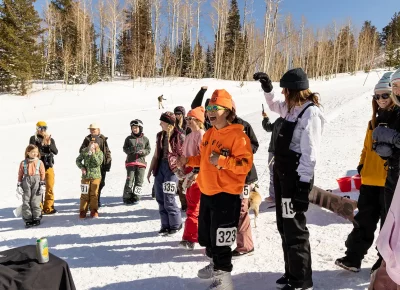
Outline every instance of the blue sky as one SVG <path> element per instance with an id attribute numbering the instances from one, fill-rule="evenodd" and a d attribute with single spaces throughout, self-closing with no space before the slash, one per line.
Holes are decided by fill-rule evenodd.
<path id="1" fill-rule="evenodd" d="M 302 15 L 306 16 L 307 23 L 313 27 L 323 27 L 329 24 L 334 20 L 339 24 L 346 23 L 350 17 L 355 25 L 360 28 L 365 20 L 369 20 L 381 31 L 383 27 L 387 25 L 395 12 L 400 12 L 400 0 L 282 0 L 280 7 L 280 11 L 281 15 L 286 15 L 290 13 L 296 23 L 300 23 Z M 207 0 L 202 9 L 202 16 L 201 33 L 202 39 L 212 43 L 213 39 L 211 21 L 208 13 L 212 10 L 211 5 L 212 0 Z M 265 8 L 265 4 L 264 0 L 254 0 L 254 12 L 253 16 L 256 21 L 258 27 L 262 27 L 264 19 Z M 35 6 L 40 13 L 47 0 L 37 0 Z M 238 0 L 241 10 L 241 18 L 243 15 L 243 10 L 244 0 Z"/>

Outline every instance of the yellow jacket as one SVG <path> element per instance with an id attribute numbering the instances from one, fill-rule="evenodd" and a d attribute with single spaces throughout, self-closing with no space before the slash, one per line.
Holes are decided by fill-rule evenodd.
<path id="1" fill-rule="evenodd" d="M 384 165 L 385 161 L 372 149 L 372 141 L 373 143 L 372 134 L 373 130 L 372 127 L 371 122 L 369 122 L 364 142 L 364 146 L 361 155 L 359 164 L 363 164 L 362 168 L 361 173 L 362 184 L 366 185 L 377 186 L 384 186 L 386 180 L 387 172 Z"/>

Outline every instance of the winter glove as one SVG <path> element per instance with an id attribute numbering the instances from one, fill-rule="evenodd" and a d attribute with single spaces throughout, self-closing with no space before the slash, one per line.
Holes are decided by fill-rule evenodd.
<path id="1" fill-rule="evenodd" d="M 190 173 L 186 175 L 182 186 L 184 190 L 185 190 L 190 187 L 192 186 L 195 181 L 197 177 L 197 174 L 195 174 L 192 172 L 190 172 Z"/>
<path id="2" fill-rule="evenodd" d="M 253 75 L 253 79 L 257 81 L 258 80 L 260 81 L 262 89 L 265 91 L 263 92 L 269 93 L 272 91 L 273 87 L 270 77 L 265 73 L 261 72 L 258 72 Z"/>
<path id="3" fill-rule="evenodd" d="M 16 190 L 17 194 L 21 195 L 22 196 L 24 192 L 23 191 L 22 185 L 21 182 L 18 182 L 17 185 L 17 189 Z"/>
<path id="4" fill-rule="evenodd" d="M 185 174 L 179 169 L 178 169 L 174 171 L 174 173 L 178 178 L 179 180 L 183 180 L 185 178 Z"/>
<path id="5" fill-rule="evenodd" d="M 109 172 L 111 168 L 111 163 L 109 163 L 104 165 L 103 165 L 102 169 L 107 172 Z"/>
<path id="6" fill-rule="evenodd" d="M 43 181 L 42 180 L 39 184 L 39 194 L 41 195 L 45 194 L 46 188 L 45 182 Z"/>
<path id="7" fill-rule="evenodd" d="M 373 149 L 381 158 L 386 159 L 390 157 L 393 153 L 392 146 L 386 143 L 374 143 L 373 145 Z"/>
<path id="8" fill-rule="evenodd" d="M 359 175 L 361 175 L 361 171 L 363 167 L 363 164 L 361 164 L 357 166 L 357 171 Z"/>
<path id="9" fill-rule="evenodd" d="M 398 142 L 396 142 L 399 138 L 399 134 L 396 130 L 381 126 L 379 126 L 375 128 L 372 135 L 374 141 L 379 143 L 383 143 L 394 144 Z"/>
<path id="10" fill-rule="evenodd" d="M 308 209 L 309 203 L 309 199 L 308 197 L 311 190 L 311 185 L 310 183 L 298 181 L 297 184 L 297 192 L 293 198 L 292 199 L 293 210 L 297 213 L 302 212 L 306 212 Z"/>

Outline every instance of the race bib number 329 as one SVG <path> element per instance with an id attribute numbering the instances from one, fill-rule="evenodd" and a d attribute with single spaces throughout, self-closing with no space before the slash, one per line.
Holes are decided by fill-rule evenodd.
<path id="1" fill-rule="evenodd" d="M 176 183 L 171 181 L 167 181 L 169 182 L 165 182 L 162 184 L 163 188 L 163 192 L 167 194 L 175 194 L 177 190 L 176 185 Z"/>
<path id="2" fill-rule="evenodd" d="M 231 227 L 233 228 L 218 228 L 217 230 L 216 245 L 219 246 L 230 246 L 234 243 L 236 239 L 237 229 L 236 227 Z"/>
<path id="3" fill-rule="evenodd" d="M 81 184 L 81 194 L 88 194 L 89 188 L 89 184 Z"/>

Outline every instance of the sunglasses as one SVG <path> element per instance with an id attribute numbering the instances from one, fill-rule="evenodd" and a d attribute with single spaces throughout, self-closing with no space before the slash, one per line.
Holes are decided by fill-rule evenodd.
<path id="1" fill-rule="evenodd" d="M 377 94 L 373 95 L 373 99 L 375 100 L 379 100 L 381 98 L 385 100 L 386 99 L 390 98 L 390 94 L 389 93 L 386 93 L 382 94 Z"/>
<path id="2" fill-rule="evenodd" d="M 207 112 L 214 112 L 222 110 L 227 110 L 227 108 L 221 106 L 215 105 L 211 105 L 213 106 L 207 106 L 206 109 Z"/>
<path id="3" fill-rule="evenodd" d="M 36 130 L 45 131 L 47 130 L 47 126 L 41 126 L 36 128 L 38 129 Z"/>

